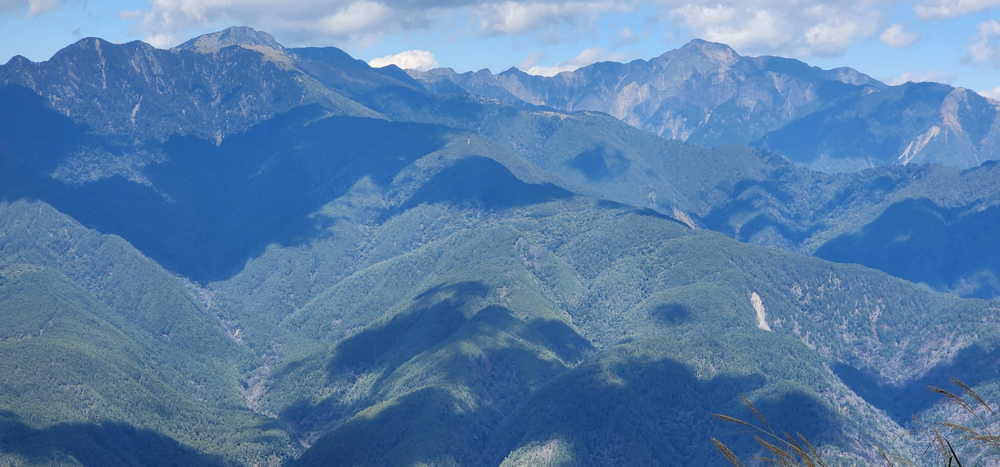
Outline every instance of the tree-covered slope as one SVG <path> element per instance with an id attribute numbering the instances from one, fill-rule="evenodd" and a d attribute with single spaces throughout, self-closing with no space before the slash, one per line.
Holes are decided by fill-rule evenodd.
<path id="1" fill-rule="evenodd" d="M 481 212 L 473 227 L 447 233 L 404 255 L 377 262 L 353 274 L 282 320 L 276 335 L 288 360 L 278 363 L 265 383 L 261 406 L 288 419 L 313 446 L 300 460 L 304 464 L 330 462 L 353 465 L 425 462 L 434 465 L 486 465 L 527 455 L 536 447 L 552 444 L 565 456 L 586 463 L 659 463 L 674 458 L 710 463 L 715 459 L 709 436 L 726 436 L 724 425 L 714 425 L 708 413 L 737 411 L 740 391 L 752 396 L 776 419 L 819 440 L 848 459 L 875 459 L 875 439 L 886 445 L 906 421 L 892 418 L 907 408 L 920 416 L 934 401 L 866 402 L 837 376 L 850 370 L 888 387 L 918 388 L 956 368 L 949 360 L 969 342 L 995 334 L 995 310 L 984 302 L 972 302 L 933 293 L 877 272 L 741 244 L 655 216 L 585 200 L 554 200 L 501 212 Z M 412 222 L 416 209 L 384 224 Z M 758 322 L 755 299 L 763 306 L 765 331 Z M 962 369 L 984 377 L 988 365 Z M 809 417 L 822 420 L 826 430 L 804 422 Z"/>
<path id="2" fill-rule="evenodd" d="M 864 245 L 902 245 L 899 255 L 952 242 L 957 249 L 933 261 L 955 261 L 955 268 L 915 267 L 916 256 L 891 273 L 934 272 L 930 285 L 952 291 L 955 278 L 989 278 L 988 236 L 967 234 L 992 224 L 995 165 L 968 170 L 909 165 L 836 176 L 809 171 L 766 151 L 736 145 L 710 149 L 656 137 L 603 114 L 511 106 L 479 97 L 430 95 L 394 70 L 374 70 L 334 49 L 285 49 L 265 35 L 237 28 L 196 39 L 164 55 L 203 64 L 232 59 L 226 72 L 246 78 L 277 66 L 256 85 L 287 90 L 285 79 L 308 80 L 308 92 L 333 93 L 350 102 L 294 99 L 270 102 L 228 123 L 214 120 L 161 133 L 137 127 L 134 140 L 104 130 L 51 98 L 69 88 L 65 63 L 33 64 L 58 71 L 50 94 L 22 85 L 0 86 L 0 197 L 0 316 L 10 323 L 0 341 L 4 379 L 0 380 L 0 452 L 14 463 L 384 465 L 645 465 L 722 464 L 710 438 L 720 438 L 746 458 L 759 449 L 710 417 L 713 412 L 742 415 L 742 392 L 784 429 L 802 431 L 841 466 L 877 461 L 879 445 L 919 458 L 919 441 L 897 441 L 914 414 L 931 422 L 949 415 L 922 389 L 958 375 L 989 397 L 997 397 L 997 304 L 941 293 L 863 266 L 834 263 L 800 253 L 811 252 L 843 261 L 901 261 Z M 93 56 L 74 65 L 102 102 Z M 168 128 L 177 96 L 149 103 Z M 366 109 L 379 118 L 345 114 L 337 109 Z M 81 110 L 97 105 L 75 99 Z"/>
<path id="3" fill-rule="evenodd" d="M 113 465 L 197 463 L 201 464 L 246 463 L 275 454 L 289 455 L 295 451 L 286 434 L 269 421 L 246 408 L 240 374 L 254 367 L 256 358 L 227 336 L 217 317 L 209 313 L 184 283 L 119 239 L 86 229 L 42 202 L 19 200 L 0 204 L 2 251 L 0 255 L 0 312 L 5 325 L 0 351 L 4 377 L 0 405 L 4 413 L 2 451 L 12 462 L 79 462 L 85 465 Z"/>

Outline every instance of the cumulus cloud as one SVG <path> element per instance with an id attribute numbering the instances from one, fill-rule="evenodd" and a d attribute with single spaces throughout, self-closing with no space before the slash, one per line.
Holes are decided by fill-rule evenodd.
<path id="1" fill-rule="evenodd" d="M 574 57 L 550 67 L 540 66 L 532 66 L 525 71 L 529 74 L 541 76 L 554 76 L 562 72 L 571 71 L 599 62 L 606 61 L 620 61 L 624 59 L 624 56 L 620 54 L 611 54 L 599 47 L 584 50 L 578 56 Z"/>
<path id="2" fill-rule="evenodd" d="M 879 2 L 888 4 L 888 0 L 847 0 L 841 1 L 825 0 L 805 6 L 799 2 L 782 2 L 774 0 L 752 0 L 736 3 L 725 4 L 710 0 L 687 1 L 661 0 L 661 4 L 669 9 L 669 18 L 686 27 L 696 35 L 710 41 L 726 43 L 745 53 L 775 53 L 812 56 L 839 56 L 856 40 L 873 36 L 883 21 L 883 14 L 879 8 Z"/>
<path id="3" fill-rule="evenodd" d="M 925 20 L 951 18 L 966 15 L 973 13 L 1000 6 L 1000 0 L 925 0 L 913 8 L 914 12 L 919 19 Z"/>
<path id="4" fill-rule="evenodd" d="M 923 72 L 906 72 L 900 75 L 884 80 L 887 84 L 895 86 L 909 82 L 935 82 L 949 84 L 953 82 L 958 78 L 957 74 L 949 72 L 933 71 L 927 71 Z"/>
<path id="5" fill-rule="evenodd" d="M 909 47 L 918 41 L 920 37 L 919 33 L 905 31 L 903 25 L 899 23 L 896 23 L 887 28 L 880 36 L 879 38 L 882 42 L 890 47 L 899 49 Z"/>
<path id="6" fill-rule="evenodd" d="M 987 20 L 977 26 L 976 31 L 970 40 L 968 49 L 969 53 L 964 59 L 975 64 L 984 64 L 991 61 L 995 66 L 1000 67 L 1000 23 L 995 20 Z"/>
<path id="7" fill-rule="evenodd" d="M 428 51 L 420 50 L 409 50 L 396 54 L 377 58 L 370 60 L 369 65 L 376 68 L 380 68 L 390 65 L 395 65 L 403 69 L 412 69 L 424 71 L 439 67 L 434 54 Z"/>

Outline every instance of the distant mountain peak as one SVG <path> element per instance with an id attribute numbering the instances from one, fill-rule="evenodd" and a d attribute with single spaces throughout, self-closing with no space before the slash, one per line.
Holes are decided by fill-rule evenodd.
<path id="1" fill-rule="evenodd" d="M 247 26 L 233 26 L 220 31 L 202 35 L 178 45 L 175 49 L 182 50 L 191 50 L 202 53 L 214 53 L 224 48 L 232 46 L 238 46 L 258 51 L 268 56 L 267 50 L 276 51 L 283 55 L 287 55 L 285 47 L 278 43 L 273 36 L 265 32 L 256 30 Z"/>
<path id="2" fill-rule="evenodd" d="M 736 51 L 726 44 L 712 42 L 696 38 L 675 51 L 667 52 L 664 56 L 672 52 L 689 53 L 687 54 L 696 53 L 721 62 L 731 62 L 737 60 L 742 57 Z"/>

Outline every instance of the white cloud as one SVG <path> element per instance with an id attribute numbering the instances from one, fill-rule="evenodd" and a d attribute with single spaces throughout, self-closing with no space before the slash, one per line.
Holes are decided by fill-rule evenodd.
<path id="1" fill-rule="evenodd" d="M 57 8 L 63 3 L 59 0 L 29 0 L 29 17 L 32 17 Z"/>
<path id="2" fill-rule="evenodd" d="M 991 61 L 1000 68 L 1000 23 L 995 20 L 987 20 L 977 26 L 975 34 L 970 39 L 968 48 L 970 53 L 964 59 L 975 64 L 984 64 Z"/>
<path id="3" fill-rule="evenodd" d="M 982 90 L 978 92 L 981 95 L 988 98 L 1000 101 L 1000 87 L 996 87 L 998 88 Z"/>
<path id="4" fill-rule="evenodd" d="M 539 66 L 533 66 L 525 70 L 528 74 L 543 76 L 554 76 L 559 73 L 569 71 L 573 71 L 579 68 L 603 61 L 620 61 L 624 59 L 624 56 L 620 54 L 610 54 L 600 47 L 585 50 L 575 57 L 569 59 L 551 67 Z"/>
<path id="5" fill-rule="evenodd" d="M 351 4 L 344 9 L 322 17 L 312 25 L 306 24 L 307 27 L 311 26 L 314 31 L 327 35 L 338 37 L 348 36 L 354 33 L 371 31 L 381 25 L 391 22 L 394 13 L 392 9 L 383 4 L 366 0 L 362 0 Z"/>
<path id="6" fill-rule="evenodd" d="M 776 0 L 751 0 L 739 2 L 723 3 L 713 0 L 680 1 L 674 0 L 659 0 L 661 5 L 668 9 L 670 19 L 690 30 L 694 35 L 711 41 L 726 43 L 742 52 L 751 54 L 768 53 L 801 56 L 839 56 L 856 40 L 874 36 L 884 20 L 879 3 L 890 4 L 891 0 L 823 0 L 807 3 L 803 0 L 782 1 Z"/>
<path id="7" fill-rule="evenodd" d="M 919 33 L 905 31 L 903 25 L 899 23 L 895 23 L 889 27 L 881 34 L 879 38 L 882 42 L 890 47 L 899 49 L 909 47 L 918 41 L 920 37 Z"/>
<path id="8" fill-rule="evenodd" d="M 385 57 L 381 57 L 370 60 L 369 65 L 376 68 L 380 68 L 390 65 L 395 65 L 403 69 L 414 69 L 424 71 L 439 67 L 434 54 L 428 51 L 420 50 L 409 50 Z"/>
<path id="9" fill-rule="evenodd" d="M 682 19 L 686 22 L 688 26 L 697 29 L 703 29 L 715 27 L 730 22 L 736 14 L 736 10 L 733 7 L 720 4 L 709 6 L 704 6 L 692 4 L 688 4 L 672 9 L 670 13 L 672 17 Z"/>
<path id="10" fill-rule="evenodd" d="M 516 67 L 521 70 L 525 70 L 531 68 L 547 59 L 547 54 L 541 50 L 532 52 L 520 62 Z"/>
<path id="11" fill-rule="evenodd" d="M 244 24 L 270 32 L 294 43 L 326 43 L 347 41 L 355 44 L 376 39 L 382 35 L 429 28 L 442 18 L 456 12 L 467 15 L 478 25 L 478 33 L 485 36 L 525 34 L 547 30 L 557 25 L 595 24 L 603 13 L 632 11 L 640 0 L 625 2 L 610 0 L 517 0 L 334 0 L 321 2 L 314 0 L 150 0 L 150 7 L 142 10 L 133 28 L 148 38 L 179 42 L 196 29 L 219 28 L 233 24 Z M 134 16 L 136 12 L 121 12 L 120 17 Z"/>
<path id="12" fill-rule="evenodd" d="M 489 36 L 526 33 L 559 23 L 574 23 L 581 20 L 588 22 L 596 22 L 602 13 L 631 11 L 635 7 L 627 2 L 620 2 L 612 0 L 595 0 L 597 1 L 541 2 L 506 1 L 501 3 L 482 2 L 473 8 L 473 12 L 479 19 L 479 33 Z"/>
<path id="13" fill-rule="evenodd" d="M 336 0 L 325 2 L 310 0 L 150 0 L 150 8 L 137 11 L 123 11 L 118 14 L 124 18 L 137 16 L 133 29 L 143 34 L 148 43 L 155 39 L 160 45 L 172 45 L 190 37 L 191 30 L 217 28 L 235 24 L 243 24 L 276 34 L 297 43 L 329 43 L 335 40 L 358 42 L 369 40 L 371 36 L 427 26 L 436 11 L 433 4 L 424 5 L 434 0 Z"/>
<path id="14" fill-rule="evenodd" d="M 781 45 L 783 37 L 776 27 L 776 20 L 767 10 L 760 10 L 739 14 L 731 7 L 719 5 L 707 7 L 692 5 L 685 5 L 670 11 L 670 16 L 676 20 L 683 20 L 689 28 L 699 32 L 700 36 L 709 41 L 722 43 L 741 49 L 760 47 L 767 49 L 774 49 Z"/>
<path id="15" fill-rule="evenodd" d="M 949 72 L 933 71 L 927 71 L 925 72 L 906 72 L 900 75 L 889 78 L 883 81 L 887 84 L 895 86 L 909 82 L 935 82 L 949 84 L 953 82 L 958 78 L 957 74 Z"/>
<path id="16" fill-rule="evenodd" d="M 1000 0 L 927 0 L 913 7 L 913 10 L 917 17 L 922 20 L 940 19 L 957 17 L 1000 6 Z"/>

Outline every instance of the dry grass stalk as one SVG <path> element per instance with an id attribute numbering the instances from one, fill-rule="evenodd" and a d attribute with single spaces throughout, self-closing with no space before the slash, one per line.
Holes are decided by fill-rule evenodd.
<path id="1" fill-rule="evenodd" d="M 795 433 L 802 444 L 786 432 L 781 437 L 774 431 L 765 418 L 747 398 L 740 393 L 740 397 L 744 403 L 758 418 L 766 429 L 748 422 L 730 416 L 719 414 L 713 414 L 716 418 L 748 427 L 762 434 L 754 436 L 755 440 L 765 449 L 773 454 L 776 458 L 757 457 L 758 460 L 789 467 L 826 467 L 826 465 L 814 447 L 799 433 Z M 713 443 L 733 465 L 738 467 L 743 465 L 731 450 L 713 437 Z"/>

